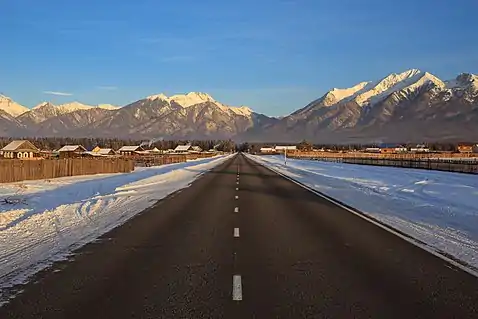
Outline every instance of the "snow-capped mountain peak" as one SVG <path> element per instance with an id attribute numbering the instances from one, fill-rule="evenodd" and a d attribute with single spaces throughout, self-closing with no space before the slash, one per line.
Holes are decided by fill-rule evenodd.
<path id="1" fill-rule="evenodd" d="M 0 109 L 3 110 L 10 115 L 15 117 L 20 115 L 28 111 L 29 111 L 29 109 L 15 102 L 10 98 L 6 96 L 0 94 Z"/>
<path id="2" fill-rule="evenodd" d="M 210 95 L 206 93 L 196 92 L 192 92 L 185 94 L 180 94 L 174 95 L 169 97 L 162 93 L 155 95 L 148 96 L 146 99 L 152 101 L 157 100 L 161 100 L 166 101 L 169 103 L 173 101 L 183 107 L 187 107 L 198 104 L 206 102 L 216 102 Z"/>
<path id="3" fill-rule="evenodd" d="M 191 92 L 184 95 L 174 95 L 170 97 L 170 100 L 175 102 L 180 105 L 186 108 L 187 107 L 198 104 L 206 102 L 216 102 L 209 94 L 200 92 Z"/>
<path id="4" fill-rule="evenodd" d="M 49 102 L 45 102 L 47 101 L 43 102 L 42 102 L 33 107 L 31 110 L 36 110 L 42 108 L 46 106 L 55 106 Z"/>
<path id="5" fill-rule="evenodd" d="M 411 69 L 404 72 L 397 74 L 398 73 L 393 73 L 389 75 L 375 83 L 371 83 L 368 85 L 355 96 L 352 98 L 361 106 L 368 104 L 373 100 L 373 102 L 377 102 L 381 97 L 386 96 L 396 90 L 400 89 L 400 85 L 406 86 L 406 84 L 412 82 L 417 79 L 423 74 L 421 70 L 415 69 Z"/>
<path id="6" fill-rule="evenodd" d="M 244 106 L 240 106 L 242 107 L 229 107 L 229 109 L 233 112 L 238 115 L 246 116 L 250 116 L 253 112 L 253 110 L 248 107 Z"/>
<path id="7" fill-rule="evenodd" d="M 238 107 L 228 106 L 221 103 L 217 101 L 210 95 L 206 93 L 200 92 L 190 92 L 186 94 L 179 94 L 173 95 L 169 97 L 162 93 L 155 95 L 149 96 L 145 99 L 151 101 L 160 100 L 169 103 L 173 102 L 180 106 L 184 108 L 188 108 L 195 105 L 200 104 L 207 102 L 213 103 L 215 105 L 221 110 L 228 113 L 232 112 L 238 115 L 246 116 L 250 116 L 253 111 L 249 108 L 244 106 Z"/>
<path id="8" fill-rule="evenodd" d="M 325 106 L 329 106 L 333 104 L 337 103 L 343 100 L 352 96 L 358 92 L 364 89 L 370 82 L 362 82 L 350 88 L 341 89 L 337 88 L 334 88 L 325 95 L 323 103 Z"/>
<path id="9" fill-rule="evenodd" d="M 478 76 L 473 74 L 467 73 L 462 73 L 455 78 L 456 79 L 450 80 L 445 82 L 448 89 L 469 89 L 473 91 L 478 91 Z"/>
<path id="10" fill-rule="evenodd" d="M 146 99 L 152 101 L 159 99 L 160 100 L 164 100 L 168 101 L 168 97 L 165 94 L 161 93 L 160 94 L 152 95 L 147 97 Z"/>
<path id="11" fill-rule="evenodd" d="M 439 87 L 441 89 L 445 87 L 445 83 L 433 75 L 427 72 L 419 72 L 414 75 L 397 82 L 390 88 L 374 96 L 369 99 L 369 103 L 372 105 L 378 103 L 392 94 L 395 93 L 397 97 L 397 101 L 403 99 L 408 99 L 411 95 L 419 90 L 423 87 L 427 87 L 431 85 L 435 87 Z"/>
<path id="12" fill-rule="evenodd" d="M 86 110 L 94 108 L 94 106 L 86 105 L 76 101 L 72 102 L 59 105 L 58 104 L 58 109 L 59 109 L 61 113 L 70 113 L 79 110 Z"/>
<path id="13" fill-rule="evenodd" d="M 110 104 L 99 104 L 98 103 L 97 108 L 108 110 L 116 110 L 120 107 Z"/>

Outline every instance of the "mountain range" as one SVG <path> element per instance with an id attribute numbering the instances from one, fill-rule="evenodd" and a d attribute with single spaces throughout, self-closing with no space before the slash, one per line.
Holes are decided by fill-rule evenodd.
<path id="1" fill-rule="evenodd" d="M 205 93 L 192 92 L 187 94 L 168 96 L 160 94 L 147 97 L 122 107 L 107 105 L 90 106 L 77 102 L 60 105 L 45 102 L 29 109 L 0 94 L 0 135 L 13 137 L 28 136 L 113 137 L 142 139 L 161 138 L 204 139 L 222 139 L 231 138 L 237 141 L 266 142 L 296 142 L 303 139 L 319 143 L 357 143 L 451 141 L 478 141 L 478 76 L 466 73 L 460 74 L 454 79 L 444 81 L 427 72 L 412 69 L 401 73 L 393 73 L 376 81 L 362 82 L 345 89 L 334 88 L 321 97 L 287 116 L 276 118 L 257 113 L 245 106 L 239 107 L 224 105 Z"/>

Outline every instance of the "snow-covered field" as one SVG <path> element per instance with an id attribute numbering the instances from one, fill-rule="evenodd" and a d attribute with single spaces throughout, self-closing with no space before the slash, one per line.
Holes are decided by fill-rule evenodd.
<path id="1" fill-rule="evenodd" d="M 478 176 L 464 174 L 423 170 L 335 163 L 305 160 L 288 159 L 286 167 L 282 156 L 250 156 L 249 157 L 318 191 L 357 209 L 430 246 L 435 251 L 448 254 L 474 267 L 478 267 Z"/>
<path id="2" fill-rule="evenodd" d="M 2 300 L 1 289 L 25 281 L 28 277 L 57 260 L 66 258 L 71 251 L 95 239 L 106 232 L 123 223 L 136 214 L 153 205 L 159 200 L 174 192 L 187 186 L 204 172 L 227 160 L 230 156 L 224 156 L 156 167 L 136 169 L 133 173 L 70 177 L 38 181 L 29 181 L 0 185 L 0 259 L 0 305 Z M 4 199 L 9 199 L 10 204 L 5 203 Z"/>

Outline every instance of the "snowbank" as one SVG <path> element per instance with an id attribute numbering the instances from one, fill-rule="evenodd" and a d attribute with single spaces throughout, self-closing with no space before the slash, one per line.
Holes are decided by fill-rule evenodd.
<path id="1" fill-rule="evenodd" d="M 448 254 L 474 267 L 478 267 L 478 179 L 476 175 L 471 175 L 436 171 L 334 163 L 305 160 L 288 159 L 286 167 L 282 156 L 253 156 L 249 157 L 322 193 L 332 197 L 369 215 L 425 243 L 438 252 Z"/>
<path id="2" fill-rule="evenodd" d="M 126 221 L 138 213 L 151 206 L 160 199 L 178 190 L 186 187 L 204 172 L 227 160 L 231 156 L 224 156 L 156 167 L 140 168 L 129 174 L 109 174 L 90 176 L 81 176 L 39 181 L 29 181 L 0 185 L 0 228 L 0 289 L 23 282 L 31 275 L 49 265 L 52 261 L 65 258 L 71 251 L 91 241 Z M 3 203 L 7 197 L 13 204 Z M 0 305 L 2 295 L 0 290 Z"/>

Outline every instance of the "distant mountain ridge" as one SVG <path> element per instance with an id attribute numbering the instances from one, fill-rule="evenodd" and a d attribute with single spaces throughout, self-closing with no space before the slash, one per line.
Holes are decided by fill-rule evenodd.
<path id="1" fill-rule="evenodd" d="M 191 92 L 183 95 L 179 94 L 169 97 L 164 94 L 152 95 L 120 108 L 106 104 L 96 106 L 86 105 L 78 102 L 56 105 L 49 102 L 43 102 L 15 117 L 9 115 L 4 121 L 9 121 L 8 125 L 4 124 L 3 134 L 7 136 L 56 136 L 89 137 L 97 136 L 131 138 L 153 138 L 159 136 L 169 136 L 173 138 L 233 138 L 257 124 L 269 123 L 275 119 L 254 113 L 250 108 L 243 106 L 238 107 L 228 106 L 217 101 L 208 94 L 199 92 Z"/>
<path id="2" fill-rule="evenodd" d="M 443 81 L 431 74 L 414 69 L 397 74 L 393 73 L 377 81 L 371 82 L 362 82 L 348 89 L 333 89 L 301 109 L 281 119 L 263 131 L 260 136 L 248 134 L 244 139 L 267 141 L 296 141 L 304 138 L 315 142 L 332 143 L 396 142 L 419 141 L 469 141 L 478 140 L 478 129 L 474 123 L 478 118 L 478 79 L 476 75 L 464 73 L 449 81 Z"/>
<path id="3" fill-rule="evenodd" d="M 404 72 L 390 74 L 376 81 L 365 81 L 344 89 L 334 88 L 310 103 L 287 116 L 276 118 L 257 113 L 245 106 L 236 107 L 223 104 L 206 93 L 198 92 L 168 96 L 164 94 L 151 95 L 120 108 L 109 105 L 91 106 L 76 102 L 56 106 L 48 102 L 42 103 L 30 110 L 4 96 L 0 96 L 0 134 L 7 136 L 32 136 L 111 137 L 146 139 L 159 137 L 197 139 L 216 139 L 230 138 L 239 141 L 280 142 L 296 142 L 304 139 L 322 143 L 348 143 L 438 141 L 478 141 L 478 76 L 465 72 L 450 80 L 443 81 L 430 73 L 415 69 L 411 69 Z"/>

